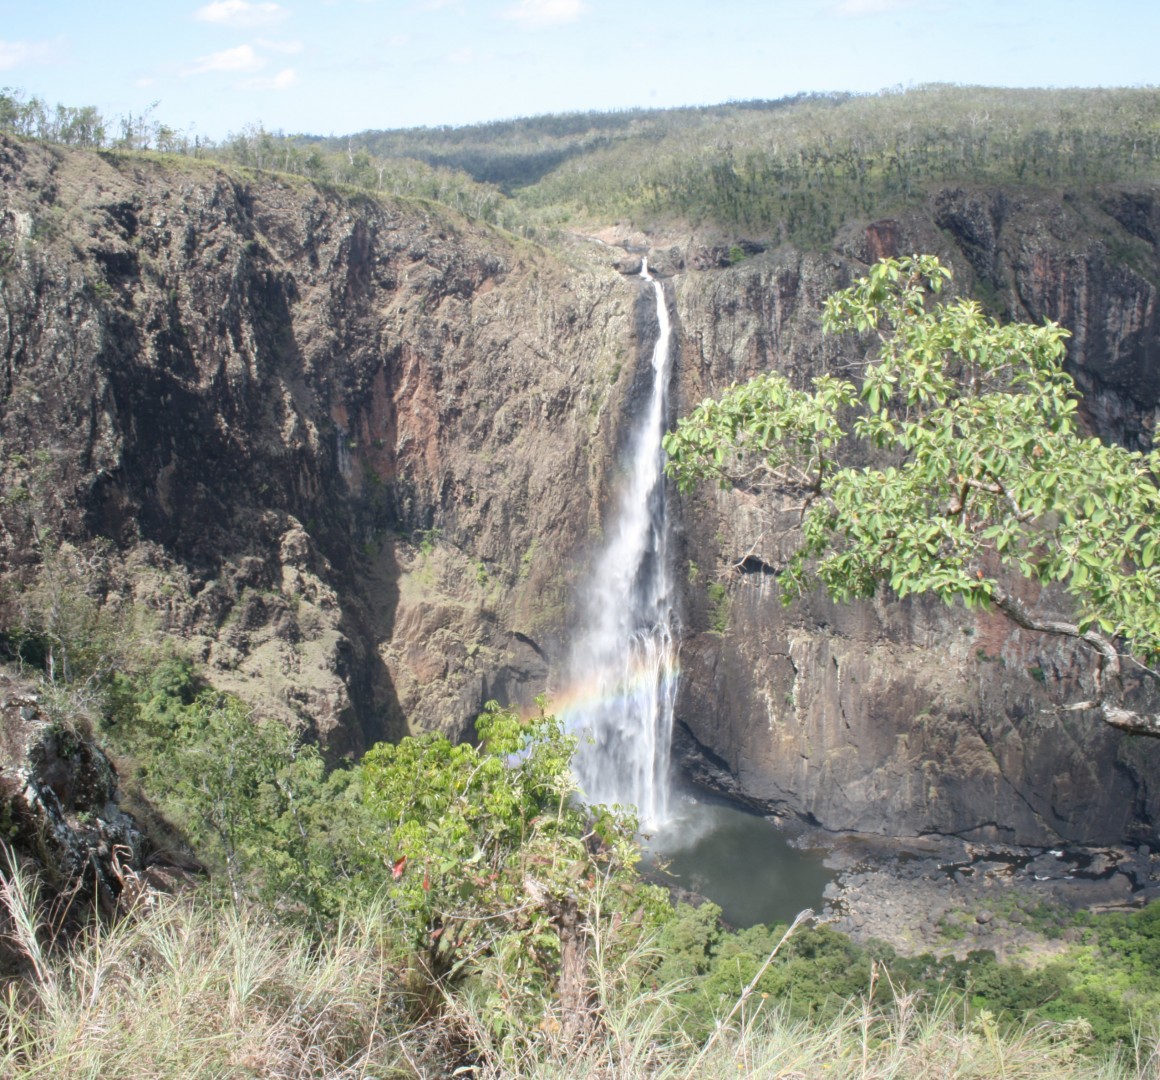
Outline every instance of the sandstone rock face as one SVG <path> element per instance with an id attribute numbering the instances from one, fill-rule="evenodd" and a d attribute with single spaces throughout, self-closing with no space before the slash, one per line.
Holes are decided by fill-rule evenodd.
<path id="1" fill-rule="evenodd" d="M 836 606 L 820 596 L 784 609 L 776 594 L 775 575 L 795 539 L 792 508 L 764 506 L 744 495 L 697 492 L 683 506 L 688 587 L 677 753 L 692 775 L 766 810 L 832 828 L 915 836 L 934 832 L 1015 843 L 1108 842 L 1155 836 L 1160 749 L 1153 741 L 1121 737 L 1089 715 L 1060 712 L 1059 705 L 1088 696 L 1088 658 L 1068 645 L 1018 630 L 998 616 L 908 602 Z M 851 343 L 820 336 L 821 299 L 883 255 L 934 250 L 956 269 L 958 286 L 982 295 L 1006 317 L 1059 320 L 1073 332 L 1068 362 L 1086 396 L 1086 419 L 1101 435 L 1136 445 L 1146 442 L 1160 404 L 1157 311 L 1156 192 L 1107 192 L 1078 207 L 1064 199 L 1020 197 L 993 191 L 943 191 L 922 210 L 845 230 L 837 252 L 818 256 L 782 249 L 716 272 L 689 272 L 676 284 L 682 336 L 682 408 L 762 369 L 781 369 L 803 385 L 822 370 L 857 373 Z M 728 587 L 726 632 L 710 632 L 712 604 L 704 585 L 715 576 Z M 1111 245 L 1132 248 L 1139 270 L 1109 256 Z M 714 262 L 693 252 L 689 266 Z"/>
<path id="2" fill-rule="evenodd" d="M 427 206 L 322 191 L 308 184 L 236 175 L 196 163 L 178 167 L 110 154 L 88 155 L 0 140 L 0 232 L 5 315 L 0 334 L 4 502 L 0 509 L 0 560 L 7 575 L 30 578 L 48 544 L 101 545 L 104 572 L 82 584 L 97 601 L 148 609 L 156 631 L 208 663 L 213 683 L 311 730 L 337 755 L 412 729 L 438 728 L 461 736 L 488 697 L 525 700 L 541 690 L 569 600 L 573 568 L 598 523 L 623 397 L 630 389 L 639 284 L 577 252 L 581 273 L 537 249 Z"/>

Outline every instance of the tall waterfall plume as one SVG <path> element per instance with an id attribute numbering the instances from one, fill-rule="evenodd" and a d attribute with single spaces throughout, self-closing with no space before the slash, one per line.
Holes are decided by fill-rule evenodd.
<path id="1" fill-rule="evenodd" d="M 671 323 L 661 283 L 649 274 L 646 259 L 640 275 L 652 284 L 660 333 L 652 354 L 652 385 L 647 406 L 631 434 L 629 468 L 587 591 L 586 617 L 571 656 L 571 693 L 560 715 L 582 740 L 574 768 L 587 802 L 636 806 L 641 827 L 651 830 L 668 818 L 669 756 L 677 677 L 674 635 L 674 590 L 667 549 L 668 526 L 661 440 L 664 433 L 670 365 Z"/>

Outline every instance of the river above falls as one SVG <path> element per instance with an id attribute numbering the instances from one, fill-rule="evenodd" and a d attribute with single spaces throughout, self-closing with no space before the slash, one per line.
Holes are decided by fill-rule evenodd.
<path id="1" fill-rule="evenodd" d="M 671 793 L 669 820 L 645 840 L 643 868 L 651 879 L 704 897 L 721 906 L 724 920 L 739 928 L 761 923 L 790 922 L 804 908 L 821 911 L 824 890 L 835 874 L 823 864 L 825 851 L 799 849 L 791 845 L 785 832 L 760 815 L 707 793 L 679 788 Z"/>

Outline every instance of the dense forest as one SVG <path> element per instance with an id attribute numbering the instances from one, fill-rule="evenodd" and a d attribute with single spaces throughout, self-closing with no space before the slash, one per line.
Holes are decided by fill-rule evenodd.
<path id="1" fill-rule="evenodd" d="M 187 136 L 146 115 L 106 121 L 94 109 L 51 106 L 9 90 L 0 93 L 0 129 L 72 145 L 180 154 L 379 192 L 440 201 L 474 218 L 545 239 L 555 229 L 616 220 L 647 229 L 677 222 L 760 241 L 823 247 L 840 224 L 851 217 L 881 214 L 921 199 L 934 187 L 949 183 L 991 183 L 1051 187 L 1160 179 L 1160 89 L 1024 90 L 934 85 L 869 95 L 821 94 L 675 110 L 634 110 L 525 118 L 466 127 L 363 132 L 335 139 L 269 131 L 254 125 L 217 143 Z"/>

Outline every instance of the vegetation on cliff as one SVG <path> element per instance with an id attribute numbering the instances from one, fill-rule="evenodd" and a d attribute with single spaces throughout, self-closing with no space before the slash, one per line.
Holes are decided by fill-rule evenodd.
<path id="1" fill-rule="evenodd" d="M 329 138 L 248 128 L 218 143 L 190 137 L 147 115 L 104 120 L 91 108 L 54 107 L 10 89 L 0 93 L 0 129 L 75 145 L 182 154 L 381 192 L 438 200 L 473 217 L 545 237 L 557 228 L 619 221 L 640 228 L 685 224 L 765 242 L 792 242 L 808 248 L 825 246 L 848 218 L 887 213 L 920 201 L 938 185 L 984 183 L 1047 188 L 1160 179 L 1159 91 L 1154 88 L 1033 90 L 932 85 L 868 95 L 820 94 L 692 108 L 532 117 L 467 127 L 374 131 Z"/>
<path id="2" fill-rule="evenodd" d="M 1054 325 L 998 324 L 971 300 L 931 303 L 951 274 L 933 256 L 881 260 L 865 277 L 827 301 L 823 324 L 828 331 L 861 333 L 878 350 L 855 382 L 829 375 L 816 378 L 810 391 L 796 390 L 782 374 L 762 375 L 698 406 L 666 439 L 670 471 L 684 488 L 710 476 L 725 487 L 740 486 L 792 504 L 801 524 L 801 544 L 785 566 L 775 568 L 787 601 L 816 578 L 837 599 L 866 598 L 887 587 L 895 596 L 930 593 L 948 602 L 996 608 L 1021 628 L 1078 639 L 1093 651 L 1093 699 L 1068 705 L 1071 710 L 1097 710 L 1106 722 L 1134 734 L 1160 735 L 1160 718 L 1124 706 L 1122 667 L 1160 680 L 1152 666 L 1160 655 L 1160 448 L 1145 454 L 1084 437 L 1078 429 L 1076 385 L 1063 368 L 1065 331 Z M 1074 614 L 1042 613 L 1035 601 L 1008 584 L 1013 573 L 1043 589 L 1059 584 L 1071 598 Z M 887 464 L 850 465 L 854 440 L 882 455 Z"/>
<path id="3" fill-rule="evenodd" d="M 189 846 L 210 872 L 201 890 L 167 897 L 126 861 L 120 868 L 120 910 L 74 937 L 60 934 L 60 897 L 38 904 L 35 881 L 13 852 L 0 869 L 0 913 L 10 966 L 0 1004 L 0 1062 L 12 1076 L 164 1075 L 201 1071 L 229 1075 L 443 1075 L 458 1067 L 478 1076 L 713 1076 L 835 1069 L 862 1076 L 919 1075 L 931 1062 L 955 1075 L 1144 1077 L 1155 1063 L 1139 1027 L 1160 1008 L 1154 956 L 1160 921 L 1153 908 L 1133 915 L 1074 920 L 1071 945 L 1057 962 L 1029 970 L 997 963 L 993 955 L 902 957 L 883 944 L 864 948 L 823 926 L 724 928 L 715 905 L 671 907 L 662 889 L 638 877 L 631 819 L 575 801 L 569 763 L 575 745 L 547 715 L 525 722 L 496 707 L 480 718 L 478 743 L 456 746 L 439 736 L 404 739 L 327 773 L 315 751 L 226 696 L 207 690 L 191 663 L 155 656 L 129 676 L 99 662 L 72 667 L 78 699 L 59 674 L 42 673 L 57 719 L 82 735 L 88 722 L 115 752 L 139 808 L 148 807 L 154 844 Z M 43 658 L 49 650 L 31 629 L 7 639 L 19 657 Z"/>
<path id="4" fill-rule="evenodd" d="M 2 1069 L 28 1075 L 438 1075 L 724 1075 L 822 1071 L 861 1076 L 951 1072 L 1019 1076 L 1093 1075 L 1091 1052 L 1119 1046 L 1125 1057 L 1105 1075 L 1147 1075 L 1157 1065 L 1135 1027 L 1156 1013 L 1154 920 L 1147 912 L 1083 929 L 1068 963 L 1026 972 L 982 954 L 962 962 L 861 949 L 828 930 L 800 928 L 780 947 L 783 927 L 727 932 L 711 906 L 676 910 L 636 873 L 629 820 L 573 801 L 568 766 L 572 743 L 546 715 L 525 726 L 504 709 L 488 709 L 474 742 L 457 745 L 440 736 L 401 740 L 329 771 L 317 749 L 230 695 L 211 690 L 194 664 L 167 653 L 130 653 L 149 621 L 99 601 L 58 571 L 48 527 L 29 531 L 26 573 L 4 602 L 24 620 L 3 628 L 7 654 L 42 671 L 61 725 L 93 723 L 114 752 L 140 806 L 153 809 L 156 844 L 190 845 L 211 873 L 207 894 L 173 900 L 131 886 L 122 895 L 129 914 L 54 953 L 54 919 L 38 913 L 31 886 L 11 862 L 4 872 L 4 928 L 23 960 L 0 1006 Z M 204 146 L 145 118 L 129 118 L 112 139 L 100 117 L 0 96 L 0 126 L 71 145 L 112 147 L 110 159 L 130 168 L 142 150 L 227 160 L 230 183 L 245 167 L 441 201 L 480 219 L 530 231 L 618 218 L 636 225 L 679 222 L 759 239 L 823 246 L 847 214 L 871 215 L 922 197 L 936 184 L 995 180 L 1044 185 L 1156 179 L 1155 91 L 1021 93 L 932 87 L 906 94 L 802 99 L 700 110 L 520 122 L 473 132 L 371 133 L 335 144 L 250 130 L 221 146 Z M 132 327 L 127 311 L 155 275 L 165 344 L 157 370 L 194 358 L 185 331 L 209 319 L 182 313 L 186 284 L 164 259 L 171 241 L 127 200 L 115 207 L 126 232 L 79 294 L 108 325 Z M 988 558 L 1009 558 L 1052 580 L 1065 565 L 1042 562 L 1022 504 L 1008 516 L 993 460 L 978 467 L 932 456 L 928 463 L 953 489 L 918 511 L 982 547 L 986 596 L 1000 603 Z M 1099 590 L 1084 554 L 1121 573 L 1103 520 L 1082 500 L 1057 511 L 1054 527 L 1073 560 L 1062 580 L 1085 598 Z M 944 537 L 912 532 L 896 589 L 932 586 L 973 597 L 981 590 L 967 555 L 956 578 L 943 580 Z M 40 448 L 28 473 L 36 482 L 4 493 L 10 517 L 43 498 L 38 525 L 61 500 L 64 450 Z M 996 383 L 1040 377 L 1060 437 L 1070 422 L 1064 378 L 1046 368 L 1025 374 L 997 354 Z M 236 280 L 259 282 L 269 299 L 281 248 L 258 236 L 246 241 Z M 833 382 L 802 408 L 865 403 L 879 436 L 898 419 L 892 408 Z M 229 619 L 286 608 L 273 579 L 255 575 Z M 28 243 L 67 246 L 69 226 L 59 204 L 39 208 Z M 299 551 L 296 562 L 294 602 L 314 616 L 331 602 Z M 1112 640 L 1130 620 L 1114 604 L 1071 630 L 1092 643 Z M 913 386 L 923 417 L 912 439 L 931 431 L 942 377 L 933 367 Z M 990 350 L 1001 333 L 965 306 L 957 314 Z M 350 262 L 334 295 L 357 296 L 369 260 Z M 719 586 L 711 593 L 713 628 L 725 630 L 730 599 Z M 353 433 L 325 428 L 338 460 L 358 449 Z M 503 274 L 492 266 L 479 279 L 450 282 L 468 298 Z M 275 537 L 292 555 L 307 535 L 296 522 Z M 898 483 L 896 504 L 913 509 L 922 485 Z M 1018 446 L 1024 467 L 1046 469 L 1029 441 Z M 875 573 L 848 561 L 841 572 L 857 584 Z M 809 437 L 839 438 L 829 412 Z M 556 423 L 551 400 L 520 411 Z M 902 544 L 872 522 L 879 549 Z M 741 262 L 760 246 L 734 244 L 729 259 Z M 201 600 L 210 611 L 219 587 L 207 579 Z M 1142 571 L 1146 557 L 1146 528 L 1134 535 Z M 238 578 L 262 562 L 238 555 Z M 817 537 L 829 541 L 838 527 L 824 518 Z M 407 267 L 421 248 L 402 237 Z M 0 273 L 12 265 L 12 250 L 0 249 Z"/>
<path id="5" fill-rule="evenodd" d="M 796 1068 L 915 1075 L 926 1061 L 989 1076 L 1003 1063 L 1010 1076 L 1148 1075 L 1150 1042 L 1135 1061 L 1137 1030 L 1160 1008 L 1160 987 L 1150 973 L 1158 923 L 1152 912 L 1081 923 L 1064 959 L 1033 971 L 996 963 L 994 956 L 902 958 L 885 946 L 862 948 L 824 927 L 801 927 L 780 947 L 784 927 L 723 928 L 713 905 L 672 909 L 662 892 L 636 875 L 630 820 L 575 803 L 568 764 L 575 744 L 545 715 L 526 725 L 505 710 L 491 709 L 481 719 L 478 742 L 457 746 L 433 734 L 382 747 L 328 772 L 315 747 L 209 686 L 198 666 L 151 644 L 147 618 L 98 608 L 60 553 L 47 558 L 42 578 L 18 595 L 3 644 L 9 658 L 37 672 L 57 724 L 82 736 L 89 725 L 111 750 L 156 850 L 192 853 L 210 872 L 202 893 L 172 897 L 157 894 L 133 866 L 122 864 L 120 913 L 70 940 L 60 935 L 59 893 L 38 908 L 25 872 L 10 860 L 3 871 L 3 930 L 17 966 L 5 974 L 3 1068 L 17 1075 L 172 1075 L 175 1071 L 337 1076 L 381 1073 L 426 1076 L 470 1066 L 480 1076 L 590 1075 L 603 1069 L 626 1075 L 731 1075 Z M 1097 1064 L 1113 1050 L 1120 1064 Z"/>

